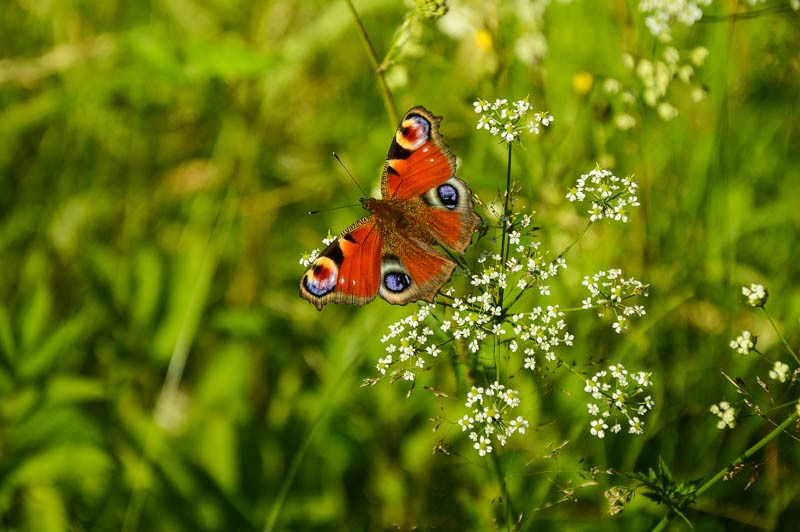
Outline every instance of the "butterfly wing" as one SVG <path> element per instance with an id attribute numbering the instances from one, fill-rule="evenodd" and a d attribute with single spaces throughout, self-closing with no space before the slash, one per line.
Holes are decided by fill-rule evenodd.
<path id="1" fill-rule="evenodd" d="M 470 190 L 464 181 L 455 176 L 456 161 L 439 131 L 441 117 L 435 116 L 423 107 L 417 106 L 407 112 L 396 131 L 384 167 L 382 182 L 382 193 L 385 199 L 409 199 L 408 207 L 415 210 L 414 216 L 437 243 L 463 253 L 470 244 L 472 234 L 481 219 L 474 211 Z M 415 205 L 416 198 L 420 198 L 428 208 L 422 208 Z"/>
<path id="2" fill-rule="evenodd" d="M 372 300 L 378 292 L 381 280 L 383 241 L 374 216 L 369 216 L 356 222 L 340 234 L 312 263 L 301 279 L 300 286 L 300 295 L 320 309 L 329 302 L 362 305 Z"/>
<path id="3" fill-rule="evenodd" d="M 416 106 L 406 113 L 397 129 L 389 151 L 382 175 L 381 190 L 384 199 L 407 198 L 416 197 L 445 182 L 456 172 L 456 160 L 443 140 L 438 128 L 441 118 L 433 115 L 422 106 Z"/>
<path id="4" fill-rule="evenodd" d="M 387 241 L 384 250 L 381 267 L 381 285 L 378 293 L 389 303 L 403 305 L 409 302 L 420 300 L 432 302 L 442 285 L 450 279 L 456 264 L 443 255 L 433 247 L 427 244 L 396 237 Z"/>
<path id="5" fill-rule="evenodd" d="M 456 161 L 439 132 L 440 117 L 435 116 L 422 106 L 416 106 L 406 113 L 396 131 L 384 166 L 381 187 L 383 197 L 391 207 L 386 207 L 385 213 L 375 210 L 379 219 L 402 220 L 402 231 L 385 230 L 384 236 L 384 251 L 382 265 L 380 295 L 390 303 L 401 304 L 422 299 L 431 302 L 443 284 L 449 280 L 456 264 L 435 248 L 436 243 L 461 252 L 468 247 L 472 234 L 480 219 L 474 212 L 470 190 L 462 180 L 455 176 Z"/>
<path id="6" fill-rule="evenodd" d="M 329 302 L 362 305 L 372 300 L 377 293 L 391 304 L 402 304 L 419 300 L 432 302 L 442 285 L 449 280 L 457 265 L 436 248 L 437 243 L 462 253 L 468 247 L 472 234 L 480 219 L 474 212 L 470 190 L 462 180 L 455 176 L 455 159 L 439 133 L 438 125 L 441 120 L 419 105 L 406 113 L 393 139 L 384 168 L 381 186 L 383 200 L 362 200 L 363 206 L 373 214 L 353 224 L 325 249 L 304 274 L 300 283 L 300 295 L 320 309 Z"/>

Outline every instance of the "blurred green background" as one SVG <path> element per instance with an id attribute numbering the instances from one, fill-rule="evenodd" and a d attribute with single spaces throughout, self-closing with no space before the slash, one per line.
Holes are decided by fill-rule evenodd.
<path id="1" fill-rule="evenodd" d="M 362 309 L 330 304 L 322 313 L 298 297 L 301 255 L 363 214 L 352 208 L 309 217 L 306 211 L 354 203 L 360 194 L 329 154 L 336 150 L 359 181 L 374 191 L 394 128 L 346 2 L 159 0 L 153 2 L 8 0 L 0 11 L 0 525 L 11 530 L 174 530 L 492 528 L 502 511 L 490 461 L 478 458 L 458 428 L 444 422 L 436 433 L 431 418 L 459 419 L 461 400 L 434 397 L 422 384 L 453 392 L 448 367 L 435 368 L 410 395 L 404 383 L 359 387 L 363 378 L 372 377 L 386 327 L 412 311 L 377 301 Z M 640 101 L 628 105 L 638 124 L 625 132 L 613 127 L 619 104 L 600 89 L 609 76 L 635 88 L 638 82 L 620 61 L 623 53 L 658 60 L 664 48 L 647 32 L 636 2 L 475 2 L 450 2 L 450 12 L 437 21 L 415 17 L 387 75 L 400 114 L 417 103 L 444 117 L 441 130 L 460 163 L 459 175 L 486 201 L 504 187 L 505 147 L 475 131 L 474 98 L 530 98 L 557 118 L 549 132 L 514 152 L 514 173 L 547 243 L 558 252 L 585 223 L 563 198 L 566 188 L 597 163 L 640 181 L 642 206 L 626 226 L 595 227 L 568 256 L 570 267 L 553 289 L 567 307 L 580 305 L 582 275 L 615 266 L 651 285 L 647 317 L 622 337 L 591 313 L 570 316 L 576 346 L 563 356 L 579 365 L 598 358 L 654 373 L 656 406 L 643 437 L 590 438 L 582 381 L 566 374 L 516 379 L 532 429 L 502 456 L 515 506 L 524 516 L 523 528 L 647 529 L 664 511 L 638 496 L 623 515 L 608 518 L 602 492 L 623 478 L 585 473 L 588 466 L 627 472 L 654 467 L 660 455 L 680 480 L 712 476 L 773 427 L 753 414 L 731 432 L 717 431 L 709 404 L 739 397 L 720 372 L 745 379 L 770 419 L 788 415 L 773 409 L 797 397 L 796 385 L 771 383 L 768 397 L 755 382 L 771 365 L 734 355 L 727 343 L 746 327 L 759 337 L 759 350 L 789 363 L 763 315 L 746 311 L 738 298 L 741 284 L 764 282 L 771 294 L 768 307 L 792 346 L 798 346 L 800 186 L 800 26 L 797 12 L 778 9 L 749 19 L 723 16 L 746 8 L 732 1 L 716 3 L 705 22 L 675 29 L 674 45 L 683 56 L 699 45 L 710 53 L 689 84 L 674 82 L 667 97 L 680 113 L 668 122 Z M 797 477 L 800 454 L 796 434 L 773 442 L 737 477 L 710 490 L 688 514 L 700 531 L 724 526 L 781 528 L 800 519 Z M 387 0 L 362 0 L 355 3 L 380 58 L 413 6 Z M 450 456 L 430 452 L 441 438 L 454 447 Z"/>

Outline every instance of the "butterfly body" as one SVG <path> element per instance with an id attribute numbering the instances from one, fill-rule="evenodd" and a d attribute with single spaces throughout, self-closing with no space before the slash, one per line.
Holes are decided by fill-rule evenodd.
<path id="1" fill-rule="evenodd" d="M 432 301 L 439 289 L 449 278 L 457 265 L 435 246 L 442 246 L 463 253 L 470 243 L 471 236 L 480 219 L 474 212 L 470 190 L 462 180 L 455 176 L 455 159 L 438 131 L 439 118 L 422 107 L 415 107 L 407 112 L 396 132 L 385 163 L 381 183 L 382 198 L 363 198 L 361 204 L 371 214 L 348 227 L 316 259 L 301 278 L 300 295 L 311 302 L 320 310 L 328 301 L 361 305 L 372 300 L 377 293 L 391 304 L 404 304 L 418 300 Z"/>

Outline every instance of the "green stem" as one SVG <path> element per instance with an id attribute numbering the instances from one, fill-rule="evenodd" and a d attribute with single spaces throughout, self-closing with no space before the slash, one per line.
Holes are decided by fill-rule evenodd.
<path id="1" fill-rule="evenodd" d="M 773 328 L 780 338 L 782 342 L 786 348 L 795 360 L 798 365 L 800 365 L 800 359 L 793 349 L 791 347 L 788 342 L 782 334 L 770 315 L 767 311 L 765 307 L 762 306 L 761 308 Z"/>
<path id="2" fill-rule="evenodd" d="M 578 236 L 557 256 L 560 258 L 567 254 L 571 249 L 586 233 L 593 224 L 595 222 L 589 221 Z"/>
<path id="3" fill-rule="evenodd" d="M 508 142 L 507 172 L 505 192 L 504 207 L 501 222 L 502 226 L 501 237 L 501 271 L 504 275 L 506 271 L 507 253 L 507 246 L 506 242 L 508 237 L 507 230 L 507 222 L 510 218 L 509 207 L 511 192 L 511 178 L 512 156 L 512 143 Z M 499 290 L 499 305 L 505 314 L 503 306 L 505 288 L 501 286 Z"/>
<path id="4" fill-rule="evenodd" d="M 512 530 L 512 517 L 514 514 L 512 503 L 508 492 L 502 465 L 499 456 L 494 452 L 490 453 L 494 472 L 499 485 L 503 502 L 507 530 Z"/>
<path id="5" fill-rule="evenodd" d="M 389 50 L 378 68 L 380 72 L 386 71 L 390 65 L 396 52 L 407 40 L 413 26 L 416 22 L 418 13 L 415 9 L 404 21 L 400 28 L 396 33 L 389 47 Z"/>
<path id="6" fill-rule="evenodd" d="M 359 29 L 361 38 L 371 64 L 376 74 L 386 110 L 393 129 L 399 122 L 397 109 L 392 95 L 385 78 L 384 71 L 358 13 L 351 0 L 345 0 L 352 14 Z"/>

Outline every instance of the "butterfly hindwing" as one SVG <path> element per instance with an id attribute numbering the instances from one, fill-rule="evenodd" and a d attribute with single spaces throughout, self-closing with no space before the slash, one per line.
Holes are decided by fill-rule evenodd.
<path id="1" fill-rule="evenodd" d="M 409 302 L 420 300 L 432 302 L 442 285 L 450 279 L 456 264 L 443 255 L 433 247 L 423 243 L 405 241 L 402 245 L 395 248 L 389 247 L 384 252 L 381 269 L 381 284 L 379 293 L 388 303 L 404 305 Z"/>
<path id="2" fill-rule="evenodd" d="M 451 249 L 463 253 L 471 242 L 472 233 L 480 222 L 480 218 L 474 211 L 470 190 L 464 181 L 453 175 L 445 182 L 427 191 L 421 198 L 430 207 L 426 213 L 428 230 L 432 233 L 437 242 Z"/>

